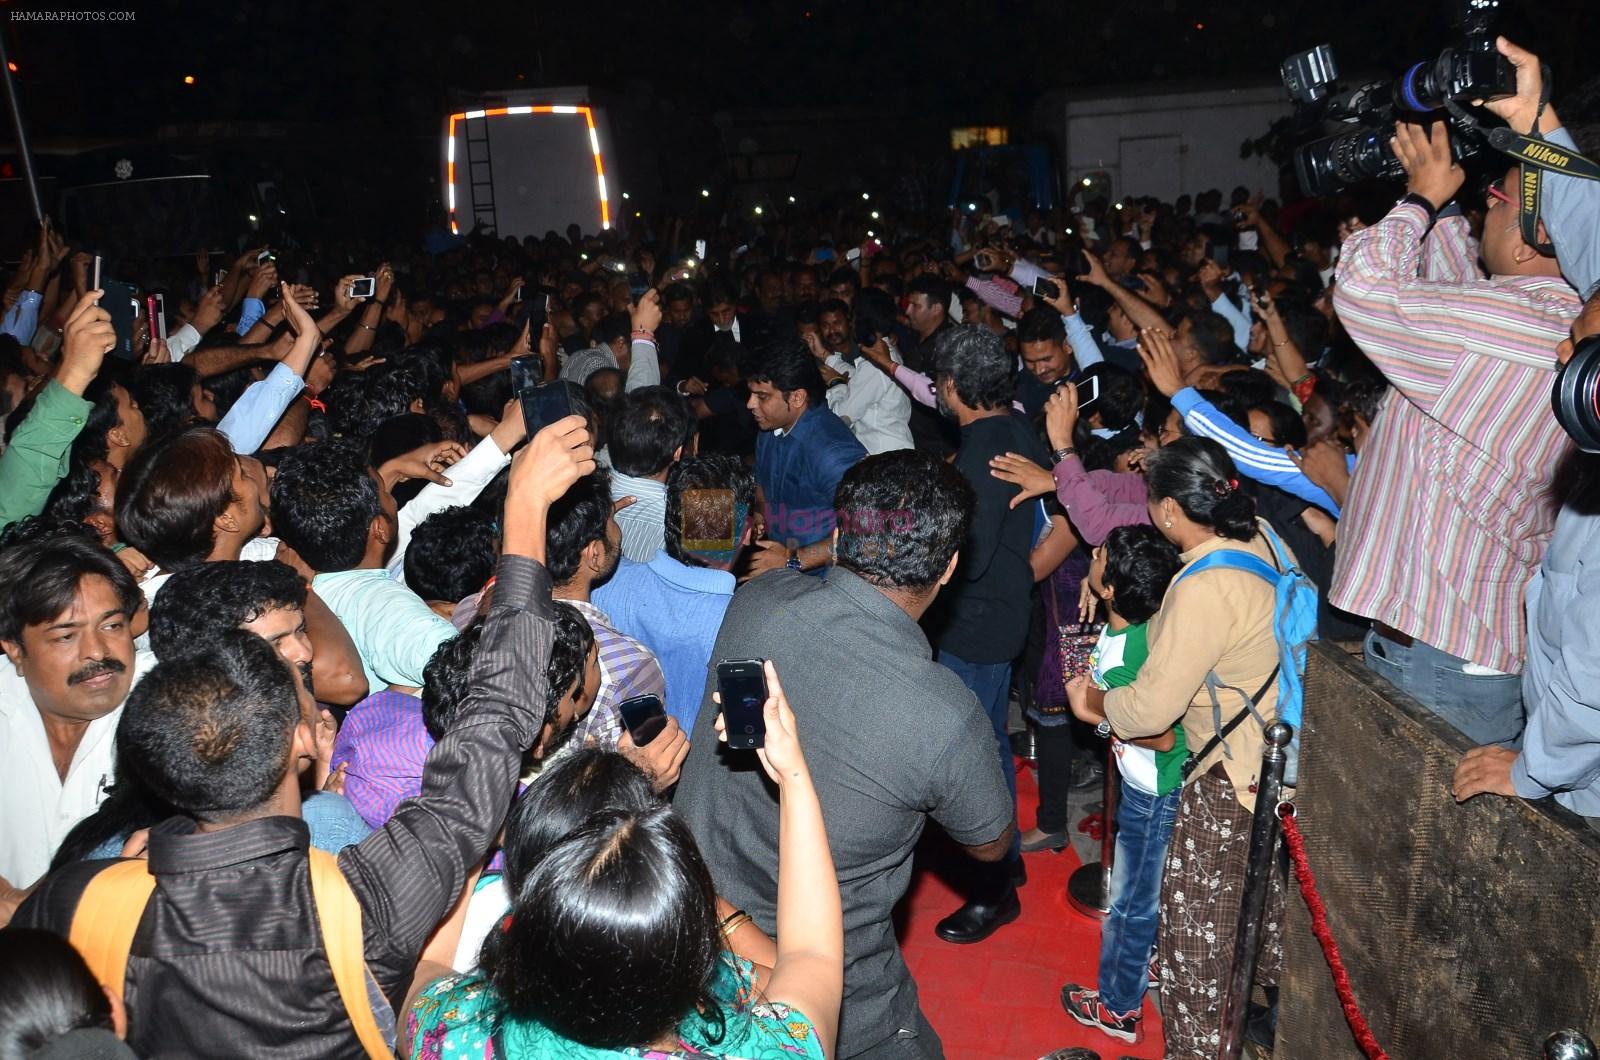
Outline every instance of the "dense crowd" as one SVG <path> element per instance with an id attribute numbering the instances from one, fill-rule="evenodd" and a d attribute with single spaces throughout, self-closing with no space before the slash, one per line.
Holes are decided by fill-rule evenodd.
<path id="1" fill-rule="evenodd" d="M 510 238 L 482 232 L 431 246 L 252 245 L 231 261 L 99 261 L 45 221 L 11 279 L 0 324 L 0 761 L 0 1055 L 941 1057 L 891 919 L 930 818 L 972 864 L 967 900 L 936 928 L 947 944 L 978 943 L 1017 918 L 1027 855 L 1068 845 L 1068 793 L 1095 783 L 1110 740 L 1121 775 L 1116 868 L 1096 983 L 1062 986 L 1065 1014 L 1125 1042 L 1139 1040 L 1148 987 L 1159 984 L 1167 1057 L 1215 1056 L 1264 739 L 1298 680 L 1279 590 L 1314 587 L 1317 627 L 1482 746 L 1462 759 L 1454 794 L 1550 797 L 1600 822 L 1596 542 L 1600 476 L 1550 411 L 1557 371 L 1600 331 L 1600 184 L 1547 176 L 1539 241 L 1517 224 L 1518 167 L 1469 185 L 1443 127 L 1400 126 L 1394 145 L 1409 182 L 1393 209 L 1364 219 L 1347 199 L 1276 202 L 1245 190 L 1020 212 L 995 195 L 940 217 L 880 207 Z M 1570 150 L 1600 126 L 1566 128 L 1541 100 L 1538 61 L 1508 44 L 1520 89 L 1490 109 Z M 1037 747 L 1037 826 L 1018 830 L 1012 703 L 1021 703 Z M 1258 982 L 1272 989 L 1282 957 L 1280 877 L 1269 898 Z M 136 287 L 135 314 L 112 313 L 96 275 Z"/>

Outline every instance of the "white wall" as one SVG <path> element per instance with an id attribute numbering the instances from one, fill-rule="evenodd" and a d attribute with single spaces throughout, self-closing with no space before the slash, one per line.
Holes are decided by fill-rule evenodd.
<path id="1" fill-rule="evenodd" d="M 1263 135 L 1273 121 L 1288 114 L 1291 108 L 1281 88 L 1273 87 L 1070 101 L 1065 104 L 1064 165 L 1069 189 L 1086 174 L 1103 170 L 1111 175 L 1114 197 L 1152 195 L 1168 201 L 1183 193 L 1193 194 L 1214 187 L 1226 192 L 1236 185 L 1264 189 L 1269 196 L 1277 194 L 1277 167 L 1263 156 L 1239 157 L 1242 141 Z"/>

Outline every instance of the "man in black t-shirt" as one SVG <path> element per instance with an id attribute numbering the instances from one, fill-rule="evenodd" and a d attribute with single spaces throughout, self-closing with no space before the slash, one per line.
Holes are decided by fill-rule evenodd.
<path id="1" fill-rule="evenodd" d="M 1010 506 L 1016 491 L 990 473 L 990 459 L 1009 452 L 1023 455 L 1044 466 L 1053 466 L 1030 424 L 1012 409 L 1016 381 L 1013 360 L 995 332 L 978 325 L 960 325 L 942 334 L 935 348 L 934 377 L 940 410 L 960 427 L 960 445 L 953 464 L 972 487 L 977 500 L 970 529 L 952 585 L 931 624 L 941 663 L 956 673 L 979 700 L 991 722 L 995 749 L 1014 802 L 1016 783 L 1007 725 L 1012 664 L 1025 647 L 1033 579 L 1029 556 L 1035 533 L 1033 505 Z M 1014 842 L 1004 863 L 984 867 L 965 905 L 935 928 L 939 937 L 954 943 L 976 943 L 1021 914 L 1015 886 L 1023 874 L 1019 845 Z"/>

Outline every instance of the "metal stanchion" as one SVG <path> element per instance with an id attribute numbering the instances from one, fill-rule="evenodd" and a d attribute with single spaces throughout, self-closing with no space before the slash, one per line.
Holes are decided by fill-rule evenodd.
<path id="1" fill-rule="evenodd" d="M 3 33 L 0 33 L 0 78 L 3 82 L 20 164 L 36 221 L 42 221 L 44 213 L 35 170 L 34 161 L 18 96 Z"/>
<path id="2" fill-rule="evenodd" d="M 1594 1042 L 1580 1031 L 1573 1029 L 1565 1029 L 1550 1034 L 1543 1043 L 1543 1060 L 1596 1060 L 1597 1052 Z"/>
<path id="3" fill-rule="evenodd" d="M 1231 979 L 1226 985 L 1222 1006 L 1218 1060 L 1237 1060 L 1243 1047 L 1247 1008 L 1257 962 L 1263 916 L 1272 872 L 1276 866 L 1276 851 L 1280 836 L 1277 808 L 1281 800 L 1287 748 L 1293 737 L 1292 726 L 1275 721 L 1265 729 L 1265 743 L 1251 831 L 1251 841 L 1235 943 Z"/>
<path id="4" fill-rule="evenodd" d="M 1120 778 L 1113 743 L 1107 739 L 1107 757 L 1104 773 L 1104 789 L 1102 805 L 1102 856 L 1100 862 L 1082 865 L 1069 877 L 1067 888 L 1068 902 L 1075 911 L 1094 919 L 1103 919 L 1109 911 L 1116 833 L 1116 815 Z"/>

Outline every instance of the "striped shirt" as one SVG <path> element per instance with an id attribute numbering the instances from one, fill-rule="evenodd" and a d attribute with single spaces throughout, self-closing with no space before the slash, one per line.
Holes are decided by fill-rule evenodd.
<path id="1" fill-rule="evenodd" d="M 1403 204 L 1345 244 L 1335 294 L 1336 312 L 1353 339 L 1394 386 L 1379 411 L 1354 472 L 1340 527 L 1340 540 L 1330 600 L 1335 606 L 1376 620 L 1450 654 L 1507 673 L 1522 669 L 1525 633 L 1522 593 L 1551 535 L 1556 508 L 1550 493 L 1554 472 L 1572 448 L 1550 411 L 1549 396 L 1556 366 L 1554 350 L 1581 307 L 1575 291 L 1559 278 L 1499 276 L 1485 281 L 1476 266 L 1477 248 L 1462 217 L 1442 219 L 1424 243 L 1427 218 L 1420 205 Z"/>
<path id="2" fill-rule="evenodd" d="M 600 686 L 592 709 L 579 723 L 574 735 L 574 741 L 591 743 L 605 749 L 615 749 L 624 731 L 618 706 L 626 700 L 648 694 L 658 695 L 666 705 L 666 687 L 664 674 L 655 655 L 639 641 L 616 630 L 607 614 L 591 602 L 569 599 L 564 601 L 579 611 L 590 624 L 596 641 L 600 674 Z"/>
<path id="3" fill-rule="evenodd" d="M 621 549 L 624 557 L 639 562 L 649 562 L 664 546 L 664 530 L 666 514 L 666 488 L 664 483 L 648 478 L 627 475 L 613 469 L 610 476 L 610 488 L 613 501 L 632 496 L 636 502 L 618 511 L 615 516 L 622 535 Z"/>

